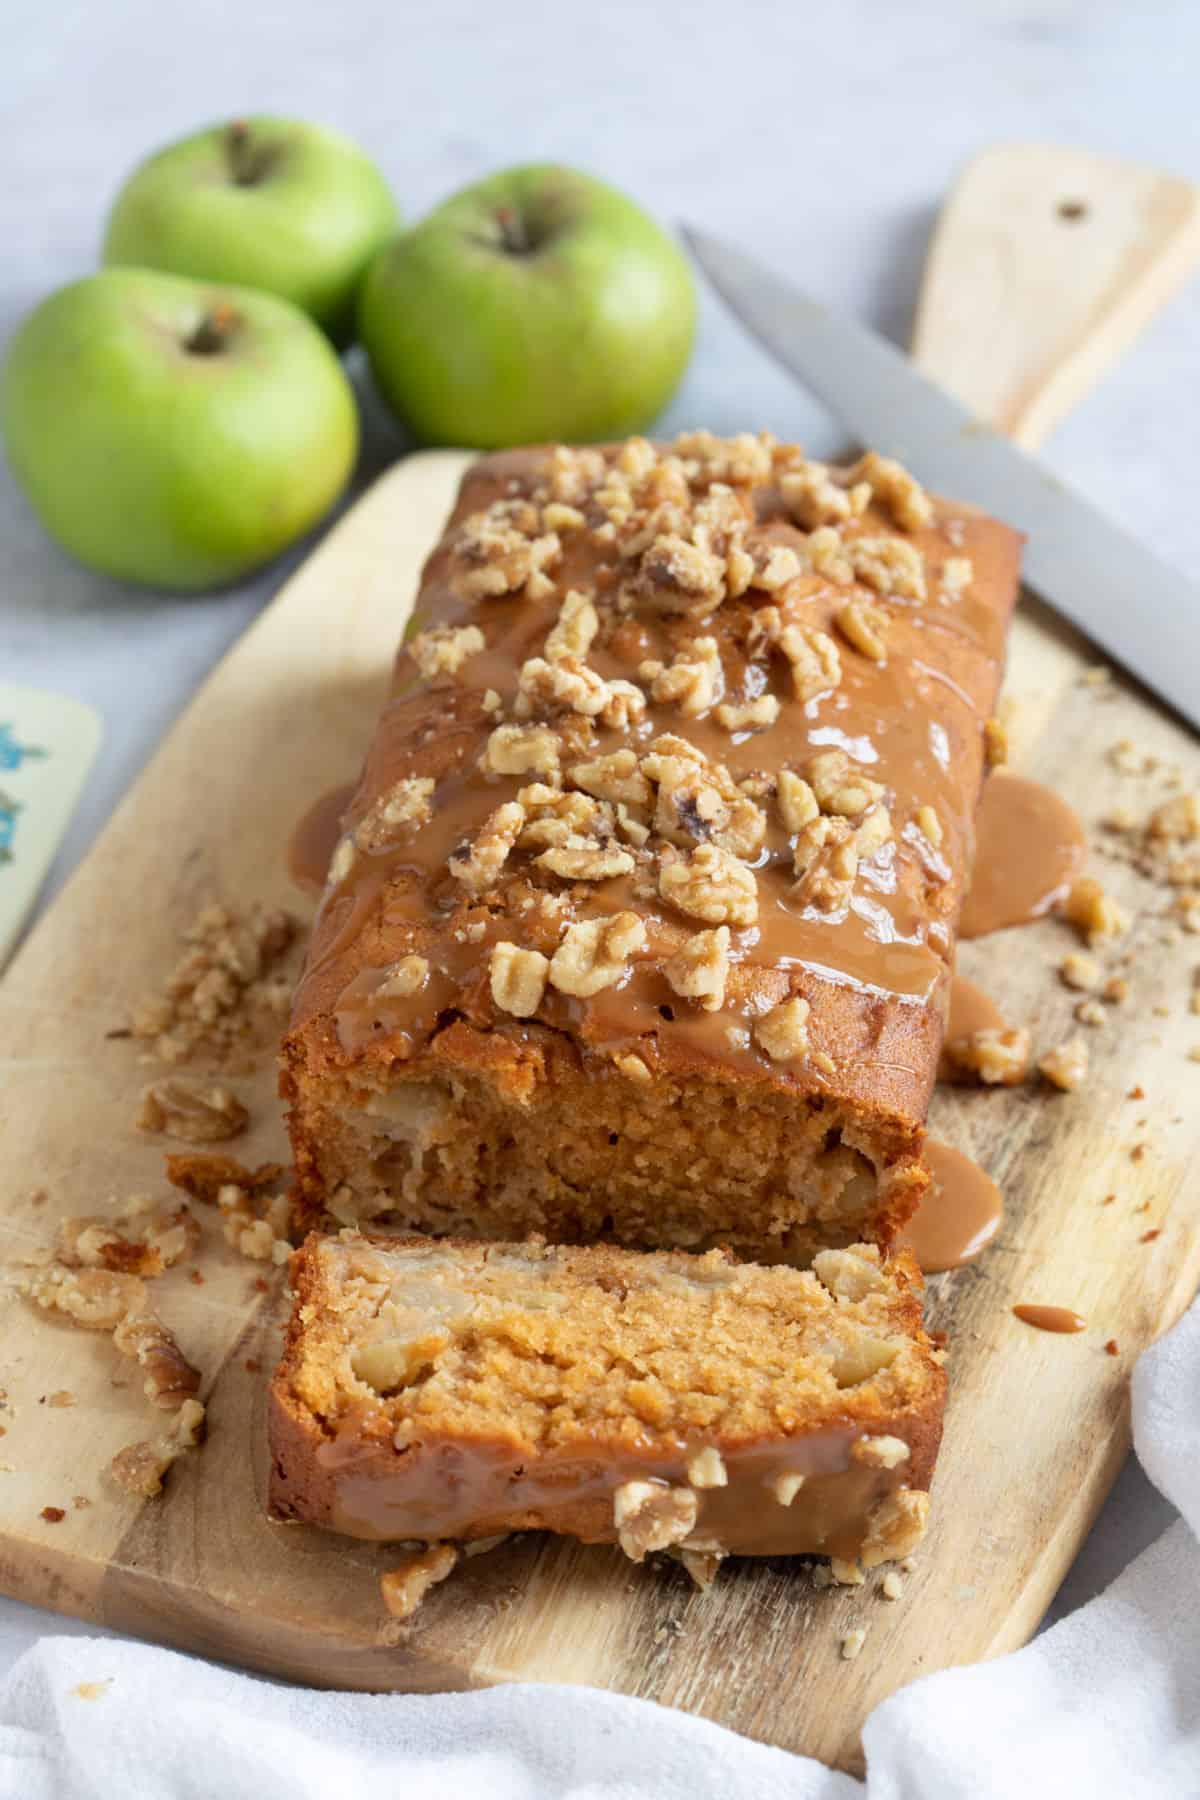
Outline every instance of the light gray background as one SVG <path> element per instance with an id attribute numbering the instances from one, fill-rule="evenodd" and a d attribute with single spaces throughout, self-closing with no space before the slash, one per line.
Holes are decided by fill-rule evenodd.
<path id="1" fill-rule="evenodd" d="M 626 188 L 667 222 L 690 217 L 745 243 L 828 299 L 903 340 L 935 207 L 955 169 L 978 147 L 997 138 L 1060 141 L 1126 156 L 1200 179 L 1200 6 L 1193 0 L 817 0 L 487 0 L 322 0 L 217 6 L 209 0 L 0 0 L 0 334 L 49 289 L 93 268 L 105 209 L 126 171 L 153 147 L 204 124 L 244 112 L 275 111 L 327 121 L 355 135 L 386 171 L 410 220 L 455 188 L 516 160 L 559 159 L 587 168 Z M 130 591 L 74 567 L 53 548 L 0 468 L 0 674 L 83 697 L 105 713 L 107 743 L 46 894 L 69 873 L 194 687 L 272 593 L 300 551 L 232 594 L 185 600 Z M 1079 487 L 1183 568 L 1200 575 L 1200 395 L 1200 280 L 1162 316 L 1056 437 L 1047 456 Z M 770 429 L 827 450 L 837 434 L 706 295 L 695 364 L 663 424 Z M 1078 1605 L 1162 1528 L 1170 1511 L 1132 1466 L 1119 1484 L 1055 1607 Z M 0 1666 L 57 1620 L 0 1600 Z M 361 486 L 403 447 L 369 400 Z"/>

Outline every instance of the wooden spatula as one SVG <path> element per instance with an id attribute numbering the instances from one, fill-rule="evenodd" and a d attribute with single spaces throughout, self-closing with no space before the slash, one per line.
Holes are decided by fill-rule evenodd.
<path id="1" fill-rule="evenodd" d="M 921 367 L 983 418 L 1025 447 L 1034 448 L 1087 392 L 1200 262 L 1200 189 L 1185 180 L 1079 150 L 1029 144 L 992 147 L 967 164 L 944 205 L 928 256 L 913 335 L 912 354 Z"/>

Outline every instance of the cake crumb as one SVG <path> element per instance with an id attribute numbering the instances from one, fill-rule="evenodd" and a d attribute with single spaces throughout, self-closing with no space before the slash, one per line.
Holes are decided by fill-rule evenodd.
<path id="1" fill-rule="evenodd" d="M 884 1599 L 891 1601 L 899 1600 L 903 1593 L 904 1584 L 899 1574 L 893 1570 L 889 1570 L 884 1573 L 880 1586 L 880 1591 Z"/>
<path id="2" fill-rule="evenodd" d="M 435 1543 L 381 1576 L 380 1585 L 383 1602 L 390 1616 L 399 1622 L 408 1619 L 418 1608 L 431 1588 L 451 1575 L 459 1559 L 459 1549 L 452 1543 Z"/>
<path id="3" fill-rule="evenodd" d="M 1059 975 L 1065 985 L 1075 990 L 1092 991 L 1098 986 L 1101 976 L 1100 968 L 1094 959 L 1080 952 L 1072 952 L 1063 958 L 1058 968 Z"/>
<path id="4" fill-rule="evenodd" d="M 70 1690 L 70 1696 L 86 1701 L 93 1702 L 103 1698 L 115 1679 L 110 1677 L 99 1680 L 87 1681 L 81 1681 Z"/>
<path id="5" fill-rule="evenodd" d="M 840 1652 L 843 1660 L 855 1660 L 861 1652 L 865 1642 L 866 1632 L 862 1627 L 846 1633 L 841 1640 Z"/>
<path id="6" fill-rule="evenodd" d="M 1111 1356 L 1117 1356 L 1119 1353 L 1119 1344 L 1113 1337 L 1105 1342 L 1103 1347 L 1106 1353 Z"/>
<path id="7" fill-rule="evenodd" d="M 41 1509 L 40 1517 L 46 1522 L 55 1523 L 61 1522 L 66 1516 L 65 1509 L 57 1506 L 47 1505 Z"/>

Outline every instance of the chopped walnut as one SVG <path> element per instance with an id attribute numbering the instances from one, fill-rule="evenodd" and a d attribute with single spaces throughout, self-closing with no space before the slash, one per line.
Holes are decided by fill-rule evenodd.
<path id="1" fill-rule="evenodd" d="M 556 732 L 545 725 L 534 726 L 503 724 L 492 729 L 478 766 L 485 774 L 508 775 L 538 774 L 557 780 L 559 774 L 560 740 Z"/>
<path id="2" fill-rule="evenodd" d="M 700 1591 L 706 1591 L 714 1582 L 727 1552 L 719 1549 L 698 1550 L 682 1546 L 676 1546 L 669 1549 L 667 1554 L 679 1562 L 694 1584 Z"/>
<path id="3" fill-rule="evenodd" d="M 624 748 L 602 756 L 578 762 L 570 766 L 567 775 L 574 786 L 597 798 L 613 803 L 623 802 L 631 806 L 647 806 L 652 798 L 649 781 L 639 770 L 637 752 L 630 748 Z"/>
<path id="4" fill-rule="evenodd" d="M 861 1652 L 865 1642 L 866 1632 L 864 1628 L 857 1628 L 848 1632 L 842 1637 L 840 1647 L 841 1657 L 845 1660 L 855 1660 Z"/>
<path id="5" fill-rule="evenodd" d="M 886 659 L 886 641 L 884 633 L 887 625 L 887 616 L 882 609 L 865 600 L 855 599 L 842 603 L 835 615 L 835 624 L 843 636 L 858 651 L 872 661 L 882 664 Z"/>
<path id="6" fill-rule="evenodd" d="M 773 442 L 767 434 L 740 433 L 731 438 L 719 438 L 704 429 L 677 436 L 674 446 L 675 454 L 683 460 L 690 477 L 735 485 L 757 485 L 768 480 L 772 472 Z"/>
<path id="7" fill-rule="evenodd" d="M 892 1470 L 910 1457 L 910 1447 L 904 1440 L 892 1435 L 865 1436 L 857 1440 L 851 1449 L 851 1456 L 854 1461 L 874 1467 Z"/>
<path id="8" fill-rule="evenodd" d="M 652 1072 L 644 1060 L 635 1053 L 615 1053 L 612 1058 L 614 1064 L 625 1077 L 642 1085 L 649 1085 L 653 1080 Z"/>
<path id="9" fill-rule="evenodd" d="M 136 1496 L 149 1499 L 161 1491 L 164 1477 L 171 1466 L 186 1452 L 201 1443 L 206 1409 L 197 1400 L 188 1398 L 184 1400 L 170 1430 L 158 1438 L 129 1445 L 118 1452 L 110 1464 L 110 1474 L 117 1485 Z"/>
<path id="10" fill-rule="evenodd" d="M 1089 946 L 1122 934 L 1128 927 L 1128 917 L 1106 892 L 1098 881 L 1090 877 L 1081 877 L 1072 884 L 1063 906 L 1063 917 L 1078 929 Z"/>
<path id="11" fill-rule="evenodd" d="M 432 814 L 431 800 L 436 784 L 432 778 L 408 776 L 400 779 L 376 799 L 351 834 L 354 848 L 365 853 L 382 850 L 402 838 L 410 828 L 416 828 L 428 822 Z"/>
<path id="12" fill-rule="evenodd" d="M 904 540 L 892 537 L 870 538 L 855 539 L 847 548 L 855 578 L 869 586 L 881 595 L 891 595 L 918 601 L 926 599 L 926 586 L 924 564 L 920 553 L 914 545 Z"/>
<path id="13" fill-rule="evenodd" d="M 434 1543 L 380 1577 L 381 1594 L 386 1610 L 393 1619 L 406 1620 L 414 1614 L 431 1588 L 447 1578 L 456 1567 L 460 1554 L 458 1547 L 449 1543 Z"/>
<path id="14" fill-rule="evenodd" d="M 971 560 L 965 557 L 948 558 L 943 564 L 941 571 L 941 583 L 943 591 L 957 598 L 969 587 L 974 575 L 974 569 Z"/>
<path id="15" fill-rule="evenodd" d="M 19 1283 L 19 1290 L 46 1311 L 57 1310 L 83 1328 L 109 1332 L 129 1315 L 144 1307 L 146 1290 L 141 1279 L 132 1274 L 96 1269 L 79 1270 L 53 1263 L 40 1269 Z"/>
<path id="16" fill-rule="evenodd" d="M 641 762 L 641 769 L 657 787 L 654 823 L 658 831 L 675 844 L 710 841 L 731 856 L 744 858 L 756 854 L 765 837 L 766 820 L 761 808 L 738 788 L 724 765 L 710 763 L 687 741 L 667 735 L 657 738 Z"/>
<path id="17" fill-rule="evenodd" d="M 786 768 L 780 771 L 776 797 L 781 818 L 787 832 L 793 835 L 800 832 L 819 815 L 820 809 L 817 799 L 809 783 L 793 771 Z"/>
<path id="18" fill-rule="evenodd" d="M 428 980 L 430 966 L 426 958 L 416 954 L 411 954 L 394 963 L 375 992 L 375 999 L 400 999 L 410 997 L 420 992 Z"/>
<path id="19" fill-rule="evenodd" d="M 529 717 L 537 710 L 560 709 L 592 719 L 613 730 L 625 731 L 645 715 L 646 696 L 635 684 L 619 679 L 607 681 L 573 657 L 564 656 L 555 661 L 531 657 L 522 665 L 518 680 L 518 695 L 515 709 L 520 717 Z"/>
<path id="20" fill-rule="evenodd" d="M 595 606 L 588 594 L 570 589 L 562 602 L 556 623 L 547 637 L 544 648 L 544 657 L 553 662 L 568 657 L 582 660 L 587 654 L 599 628 L 599 621 Z"/>
<path id="21" fill-rule="evenodd" d="M 822 812 L 843 817 L 856 817 L 881 798 L 886 791 L 883 784 L 867 777 L 841 748 L 830 748 L 820 752 L 810 760 L 806 770 L 808 782 Z"/>
<path id="22" fill-rule="evenodd" d="M 857 1558 L 841 1558 L 831 1557 L 829 1566 L 832 1580 L 835 1584 L 845 1586 L 863 1586 L 865 1579 L 862 1568 Z"/>
<path id="23" fill-rule="evenodd" d="M 227 1242 L 242 1255 L 251 1260 L 282 1263 L 287 1261 L 290 1250 L 288 1238 L 289 1210 L 286 1194 L 268 1196 L 261 1191 L 250 1193 L 235 1183 L 218 1189 L 216 1204 L 222 1218 L 222 1232 Z"/>
<path id="24" fill-rule="evenodd" d="M 138 1314 L 124 1317 L 113 1330 L 113 1343 L 120 1353 L 137 1361 L 145 1372 L 144 1393 L 152 1403 L 164 1409 L 175 1410 L 199 1391 L 201 1376 L 183 1354 L 172 1332 L 153 1314 Z"/>
<path id="25" fill-rule="evenodd" d="M 659 872 L 658 886 L 661 897 L 684 913 L 714 925 L 725 923 L 742 926 L 755 924 L 758 914 L 757 880 L 754 871 L 712 842 L 700 843 L 688 856 L 662 862 Z"/>
<path id="26" fill-rule="evenodd" d="M 698 1489 L 723 1487 L 728 1485 L 728 1473 L 720 1452 L 715 1447 L 707 1446 L 690 1457 L 687 1467 L 687 1478 L 691 1487 Z"/>
<path id="27" fill-rule="evenodd" d="M 455 675 L 467 660 L 485 649 L 485 635 L 476 625 L 455 627 L 440 627 L 419 633 L 410 641 L 408 648 L 423 677 L 431 681 L 444 674 Z"/>
<path id="28" fill-rule="evenodd" d="M 568 881 L 605 881 L 633 871 L 636 861 L 631 853 L 615 844 L 603 844 L 593 839 L 569 838 L 561 845 L 552 846 L 535 857 L 536 865 Z"/>
<path id="29" fill-rule="evenodd" d="M 549 965 L 549 983 L 563 993 L 586 998 L 618 983 L 624 976 L 630 958 L 647 945 L 645 924 L 636 913 L 624 912 L 610 916 L 579 921 L 569 926 Z"/>
<path id="30" fill-rule="evenodd" d="M 777 593 L 803 573 L 803 565 L 796 551 L 789 546 L 778 544 L 767 544 L 759 547 L 754 554 L 754 572 L 750 581 L 750 587 L 769 593 Z"/>
<path id="31" fill-rule="evenodd" d="M 586 515 L 578 508 L 560 501 L 552 501 L 542 508 L 541 523 L 542 529 L 547 532 L 560 532 L 581 529 L 586 525 Z"/>
<path id="32" fill-rule="evenodd" d="M 877 804 L 868 811 L 856 827 L 855 834 L 855 844 L 859 863 L 867 862 L 885 846 L 893 841 L 894 835 L 890 812 L 885 806 Z"/>
<path id="33" fill-rule="evenodd" d="M 767 1485 L 777 1503 L 784 1506 L 790 1506 L 804 1485 L 806 1478 L 804 1474 L 785 1470 L 769 1478 Z"/>
<path id="34" fill-rule="evenodd" d="M 798 887 L 802 888 L 805 899 L 825 911 L 832 911 L 846 904 L 858 869 L 859 852 L 854 830 L 845 818 L 821 816 L 804 827 L 797 837 L 793 854 L 793 864 Z"/>
<path id="35" fill-rule="evenodd" d="M 860 1552 L 860 1560 L 865 1567 L 872 1568 L 885 1561 L 902 1559 L 912 1551 L 923 1537 L 928 1517 L 929 1494 L 922 1490 L 899 1488 L 881 1500 L 870 1515 L 867 1535 Z"/>
<path id="36" fill-rule="evenodd" d="M 899 1574 L 893 1570 L 887 1570 L 881 1579 L 880 1588 L 881 1597 L 889 1601 L 896 1601 L 900 1599 L 903 1593 L 904 1584 Z"/>
<path id="37" fill-rule="evenodd" d="M 1059 963 L 1058 972 L 1063 982 L 1067 987 L 1080 991 L 1091 991 L 1097 988 L 1101 979 L 1101 969 L 1093 958 L 1078 952 L 1071 952 Z"/>
<path id="38" fill-rule="evenodd" d="M 802 702 L 807 702 L 837 687 L 841 678 L 841 658 L 837 643 L 826 633 L 818 629 L 791 624 L 781 630 L 778 637 L 779 648 L 790 664 L 795 697 Z"/>
<path id="39" fill-rule="evenodd" d="M 767 728 L 775 723 L 780 713 L 780 702 L 776 696 L 764 693 L 753 699 L 737 703 L 723 703 L 716 708 L 716 717 L 719 724 L 731 732 L 753 731 Z"/>
<path id="40" fill-rule="evenodd" d="M 874 494 L 889 510 L 896 524 L 905 530 L 914 531 L 931 525 L 934 515 L 933 505 L 923 487 L 899 461 L 868 450 L 847 474 L 849 482 L 868 482 Z"/>
<path id="41" fill-rule="evenodd" d="M 251 1193 L 276 1185 L 286 1173 L 283 1165 L 275 1163 L 262 1164 L 252 1171 L 233 1158 L 217 1154 L 189 1153 L 169 1153 L 166 1158 L 166 1173 L 168 1182 L 202 1202 L 216 1206 L 220 1188 L 234 1184 Z"/>
<path id="42" fill-rule="evenodd" d="M 1081 1085 L 1087 1076 L 1089 1063 L 1089 1054 L 1087 1046 L 1082 1039 L 1074 1038 L 1050 1050 L 1039 1059 L 1038 1066 L 1039 1072 L 1054 1086 L 1063 1091 L 1073 1091 Z"/>
<path id="43" fill-rule="evenodd" d="M 478 896 L 493 886 L 525 824 L 525 810 L 520 804 L 511 801 L 504 803 L 489 816 L 472 844 L 452 853 L 448 865 L 450 874 L 465 887 L 470 894 Z"/>
<path id="44" fill-rule="evenodd" d="M 1074 1016 L 1080 1023 L 1092 1027 L 1103 1026 L 1107 1021 L 1107 1015 L 1101 1002 L 1093 997 L 1079 1001 L 1074 1009 Z"/>
<path id="45" fill-rule="evenodd" d="M 232 1092 L 221 1085 L 202 1090 L 173 1077 L 151 1085 L 144 1090 L 135 1125 L 139 1131 L 149 1134 L 162 1134 L 193 1144 L 226 1140 L 242 1133 L 250 1119 L 248 1111 Z"/>
<path id="46" fill-rule="evenodd" d="M 648 1553 L 669 1548 L 684 1541 L 694 1529 L 698 1515 L 697 1494 L 690 1488 L 672 1487 L 657 1481 L 630 1480 L 617 1487 L 613 1497 L 613 1517 L 620 1547 L 631 1560 L 640 1563 Z"/>
<path id="47" fill-rule="evenodd" d="M 453 545 L 467 566 L 455 581 L 458 591 L 466 599 L 495 598 L 523 589 L 532 600 L 545 596 L 552 586 L 544 571 L 555 566 L 561 555 L 561 541 L 554 531 L 538 534 L 541 521 L 536 508 L 526 501 L 499 500 L 485 511 L 471 516 L 461 525 Z"/>
<path id="48" fill-rule="evenodd" d="M 679 652 L 669 666 L 662 668 L 651 678 L 651 698 L 659 704 L 677 704 L 683 717 L 696 717 L 707 711 L 719 699 L 724 687 L 723 669 L 717 640 L 710 636 L 694 638 L 685 651 Z"/>
<path id="49" fill-rule="evenodd" d="M 535 1013 L 543 997 L 550 966 L 549 958 L 536 951 L 522 948 L 505 940 L 494 945 L 490 967 L 490 987 L 493 1000 L 497 1007 L 518 1017 L 528 1017 Z"/>
<path id="50" fill-rule="evenodd" d="M 1026 1077 L 1030 1054 L 1030 1033 L 1025 1028 L 982 1028 L 945 1042 L 942 1053 L 952 1078 L 957 1080 L 975 1078 L 985 1085 L 1019 1085 Z"/>
<path id="51" fill-rule="evenodd" d="M 1200 794 L 1188 792 L 1173 797 L 1156 808 L 1151 814 L 1147 824 L 1147 836 L 1150 840 L 1169 843 L 1191 841 L 1200 836 Z"/>
<path id="52" fill-rule="evenodd" d="M 727 924 L 701 931 L 686 939 L 663 966 L 663 973 L 674 992 L 683 997 L 697 1000 L 704 1010 L 719 1011 L 724 1003 L 729 964 L 728 956 L 730 933 Z"/>
<path id="53" fill-rule="evenodd" d="M 92 1216 L 66 1218 L 59 1225 L 55 1254 L 62 1266 L 100 1268 L 153 1279 L 195 1252 L 199 1242 L 199 1228 L 187 1207 L 156 1210 L 136 1236 L 120 1230 L 108 1219 Z"/>
<path id="54" fill-rule="evenodd" d="M 726 595 L 726 558 L 714 550 L 692 542 L 675 531 L 658 535 L 642 555 L 639 571 L 634 584 L 634 591 L 662 611 L 706 616 L 720 606 Z"/>
<path id="55" fill-rule="evenodd" d="M 582 839 L 610 837 L 615 829 L 615 816 L 610 809 L 588 795 L 564 790 L 541 783 L 534 783 L 519 790 L 516 801 L 525 809 L 526 821 L 516 846 L 523 850 L 545 849 L 552 846 L 578 842 Z"/>
<path id="56" fill-rule="evenodd" d="M 163 1063 L 180 1064 L 201 1049 L 227 1063 L 256 1047 L 267 1026 L 272 1040 L 277 1036 L 279 1016 L 290 1006 L 291 986 L 277 968 L 296 938 L 296 922 L 284 911 L 255 908 L 244 914 L 214 903 L 203 908 L 183 935 L 187 950 L 168 978 L 161 995 L 142 1000 L 131 1012 L 130 1027 L 135 1038 L 153 1041 L 153 1051 Z"/>
<path id="57" fill-rule="evenodd" d="M 869 485 L 862 482 L 846 485 L 832 479 L 828 466 L 819 462 L 804 462 L 796 468 L 785 470 L 778 479 L 781 497 L 791 517 L 805 530 L 813 530 L 826 525 L 837 525 L 862 512 L 871 497 Z"/>
<path id="58" fill-rule="evenodd" d="M 779 1005 L 754 1023 L 753 1038 L 773 1061 L 788 1061 L 804 1055 L 808 1048 L 807 1024 L 811 1010 L 809 1001 L 798 995 Z"/>

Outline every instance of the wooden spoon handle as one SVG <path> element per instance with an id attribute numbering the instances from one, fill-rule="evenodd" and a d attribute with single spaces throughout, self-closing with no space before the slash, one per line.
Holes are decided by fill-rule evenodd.
<path id="1" fill-rule="evenodd" d="M 911 348 L 918 364 L 982 417 L 1028 448 L 1040 443 L 1174 293 L 1200 260 L 1200 189 L 1185 180 L 1089 153 L 1034 144 L 1012 144 L 986 150 L 966 166 L 943 208 L 927 260 Z"/>

